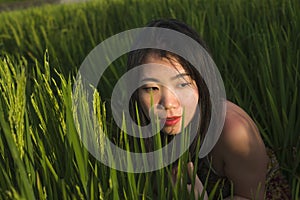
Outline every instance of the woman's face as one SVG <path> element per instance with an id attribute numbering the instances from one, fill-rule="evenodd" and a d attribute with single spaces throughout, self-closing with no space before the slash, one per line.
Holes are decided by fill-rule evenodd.
<path id="1" fill-rule="evenodd" d="M 164 122 L 162 130 L 165 133 L 172 135 L 180 133 L 182 130 L 182 124 L 186 127 L 191 121 L 196 111 L 198 104 L 199 95 L 198 93 L 198 89 L 194 80 L 192 80 L 180 63 L 173 57 L 169 58 L 164 58 L 154 54 L 149 54 L 146 58 L 144 63 L 147 64 L 140 72 L 140 81 L 142 85 L 138 90 L 138 97 L 143 110 L 149 120 L 153 119 L 154 120 L 158 119 L 160 123 Z M 150 117 L 150 113 L 154 113 L 154 117 Z"/>

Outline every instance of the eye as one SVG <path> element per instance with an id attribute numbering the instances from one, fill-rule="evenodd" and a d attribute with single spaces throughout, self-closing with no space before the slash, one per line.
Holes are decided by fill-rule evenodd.
<path id="1" fill-rule="evenodd" d="M 180 88 L 183 88 L 191 85 L 193 83 L 189 82 L 184 82 L 186 83 L 182 83 L 178 84 L 179 89 Z"/>
<path id="2" fill-rule="evenodd" d="M 151 92 L 157 91 L 160 89 L 157 87 L 143 87 L 142 89 L 146 92 L 150 93 Z"/>

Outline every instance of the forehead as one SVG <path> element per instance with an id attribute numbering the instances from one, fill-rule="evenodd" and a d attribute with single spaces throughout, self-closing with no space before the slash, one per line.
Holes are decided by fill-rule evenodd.
<path id="1" fill-rule="evenodd" d="M 175 68 L 178 70 L 184 70 L 184 68 L 180 63 L 178 59 L 174 56 L 170 55 L 172 54 L 167 54 L 166 56 L 162 56 L 157 53 L 153 52 L 154 53 L 149 53 L 146 57 L 145 56 L 144 63 L 155 63 L 164 65 Z"/>
<path id="2" fill-rule="evenodd" d="M 175 76 L 179 74 L 186 73 L 186 71 L 184 68 L 175 57 L 171 56 L 166 57 L 162 57 L 156 54 L 152 53 L 150 53 L 144 60 L 145 67 L 142 67 L 141 71 L 141 76 L 159 77 L 170 76 Z"/>

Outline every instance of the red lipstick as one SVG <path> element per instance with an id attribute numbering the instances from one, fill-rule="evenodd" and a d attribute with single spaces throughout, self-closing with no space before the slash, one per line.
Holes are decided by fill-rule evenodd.
<path id="1" fill-rule="evenodd" d="M 179 116 L 175 116 L 173 117 L 168 117 L 164 120 L 167 120 L 165 122 L 165 126 L 172 126 L 176 124 L 180 121 L 181 117 Z"/>

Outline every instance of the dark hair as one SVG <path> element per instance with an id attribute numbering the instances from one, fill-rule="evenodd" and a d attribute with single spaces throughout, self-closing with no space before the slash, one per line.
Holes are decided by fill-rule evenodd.
<path id="1" fill-rule="evenodd" d="M 147 48 L 145 49 L 140 49 L 132 51 L 128 54 L 127 66 L 128 70 L 129 70 L 139 65 L 144 64 L 145 60 L 149 54 L 154 54 L 162 58 L 168 58 L 166 59 L 174 58 L 178 61 L 196 83 L 198 89 L 199 97 L 198 104 L 200 109 L 200 113 L 201 119 L 197 118 L 199 124 L 196 137 L 190 146 L 189 151 L 191 158 L 194 158 L 198 154 L 197 149 L 198 149 L 197 145 L 200 139 L 202 143 L 210 122 L 211 112 L 211 103 L 210 98 L 209 91 L 205 82 L 198 70 L 189 62 L 185 59 L 180 56 L 168 51 L 159 49 L 153 49 Z M 149 27 L 157 27 L 170 29 L 184 34 L 188 36 L 194 40 L 198 43 L 208 52 L 209 52 L 208 48 L 204 42 L 200 37 L 197 32 L 186 24 L 175 19 L 158 19 L 160 20 L 155 20 L 146 25 Z M 138 90 L 132 96 L 129 103 L 129 107 L 130 113 L 134 120 L 137 120 L 135 109 L 136 107 L 141 108 L 138 96 Z M 144 113 L 140 112 L 139 116 L 141 123 L 141 125 L 145 125 L 149 122 Z M 151 148 L 151 139 L 146 139 L 146 147 L 150 152 Z M 166 134 L 161 134 L 163 138 L 171 138 L 173 137 Z M 176 40 L 171 42 L 176 43 Z M 138 109 L 141 111 L 143 109 Z"/>

